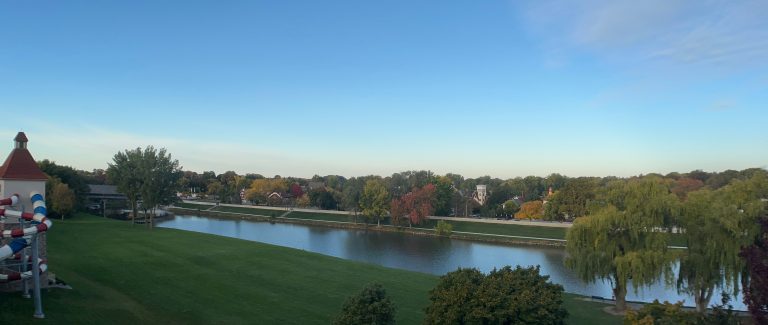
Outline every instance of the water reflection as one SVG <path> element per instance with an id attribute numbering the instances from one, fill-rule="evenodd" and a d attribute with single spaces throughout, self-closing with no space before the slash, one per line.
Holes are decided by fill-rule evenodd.
<path id="1" fill-rule="evenodd" d="M 590 296 L 612 297 L 611 284 L 607 282 L 585 283 L 564 266 L 565 251 L 561 248 L 532 246 L 515 246 L 484 243 L 453 239 L 411 235 L 402 233 L 338 229 L 303 225 L 260 222 L 179 215 L 159 223 L 158 227 L 181 229 L 249 240 L 305 250 L 341 258 L 377 264 L 388 267 L 441 275 L 461 267 L 475 267 L 485 272 L 508 265 L 540 265 L 542 274 L 550 275 L 551 281 L 563 285 L 567 292 Z M 684 300 L 686 305 L 693 305 L 693 297 L 679 295 L 673 287 L 669 288 L 661 281 L 636 293 L 630 288 L 627 299 L 631 301 L 651 301 L 655 299 L 673 301 Z M 736 309 L 746 310 L 740 296 L 732 301 Z"/>

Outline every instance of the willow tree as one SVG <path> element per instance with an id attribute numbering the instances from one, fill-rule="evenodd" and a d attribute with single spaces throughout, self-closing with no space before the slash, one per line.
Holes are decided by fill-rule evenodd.
<path id="1" fill-rule="evenodd" d="M 678 202 L 675 196 L 670 193 L 668 184 L 658 178 L 643 178 L 626 181 L 619 181 L 609 184 L 599 197 L 600 206 L 593 207 L 594 211 L 584 217 L 577 219 L 566 235 L 568 255 L 565 262 L 567 266 L 575 271 L 585 282 L 594 282 L 599 279 L 608 280 L 612 283 L 616 310 L 621 311 L 626 310 L 626 296 L 629 283 L 635 289 L 652 284 L 658 281 L 661 275 L 666 275 L 669 282 L 674 254 L 668 250 L 668 234 L 666 230 L 671 216 L 676 214 Z"/>
<path id="2" fill-rule="evenodd" d="M 750 243 L 755 232 L 754 225 L 760 213 L 760 200 L 750 193 L 751 183 L 738 181 L 717 191 L 701 190 L 689 193 L 681 211 L 679 222 L 687 247 L 681 257 L 677 283 L 678 291 L 693 295 L 697 311 L 704 312 L 709 304 L 716 287 L 727 286 L 737 293 L 740 273 L 743 268 L 743 261 L 739 256 L 740 248 Z"/>

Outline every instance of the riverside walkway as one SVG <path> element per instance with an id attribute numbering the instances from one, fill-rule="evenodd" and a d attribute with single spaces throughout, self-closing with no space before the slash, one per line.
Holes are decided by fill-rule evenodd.
<path id="1" fill-rule="evenodd" d="M 464 222 L 498 224 L 545 227 L 560 228 L 570 228 L 573 223 L 565 222 L 536 221 L 511 219 L 513 220 L 502 220 L 486 218 L 473 218 L 451 217 L 428 216 L 427 219 Z M 326 210 L 306 208 L 284 207 L 280 207 L 233 204 L 218 204 L 218 206 L 227 207 L 249 208 L 267 210 L 305 212 L 331 214 L 344 215 L 354 215 L 354 212 L 350 211 Z M 216 203 L 190 200 L 183 200 L 183 203 L 205 205 L 210 205 L 212 210 L 217 205 Z"/>

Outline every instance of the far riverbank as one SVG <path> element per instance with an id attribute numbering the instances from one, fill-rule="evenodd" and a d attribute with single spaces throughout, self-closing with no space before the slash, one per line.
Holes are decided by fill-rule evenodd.
<path id="1" fill-rule="evenodd" d="M 169 210 L 179 214 L 193 214 L 201 216 L 271 222 L 301 224 L 334 228 L 407 233 L 417 235 L 439 237 L 433 228 L 437 220 L 429 220 L 423 225 L 411 227 L 403 226 L 393 226 L 385 223 L 379 224 L 361 222 L 362 216 L 357 215 L 324 213 L 318 214 L 301 211 L 262 209 L 257 207 L 239 206 L 241 207 L 224 206 L 212 207 L 205 205 L 194 206 L 186 202 L 182 207 L 170 207 Z M 484 227 L 471 227 L 473 224 L 465 224 L 454 221 L 446 221 L 453 225 L 454 229 L 449 238 L 515 245 L 531 245 L 564 247 L 565 243 L 563 228 L 529 229 L 525 228 L 537 228 L 534 226 L 500 225 L 493 225 L 497 233 L 490 232 Z M 543 231 L 550 229 L 555 231 Z M 486 227 L 491 225 L 486 223 Z"/>

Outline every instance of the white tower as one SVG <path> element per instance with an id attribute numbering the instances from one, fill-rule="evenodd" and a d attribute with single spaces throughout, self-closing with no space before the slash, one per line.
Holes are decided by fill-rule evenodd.
<path id="1" fill-rule="evenodd" d="M 19 204 L 24 206 L 26 212 L 31 212 L 33 208 L 30 198 L 30 192 L 35 191 L 45 196 L 46 188 L 47 175 L 41 171 L 34 159 L 27 148 L 28 139 L 23 132 L 19 132 L 14 139 L 15 147 L 0 168 L 0 198 L 7 198 L 14 194 L 19 194 L 20 200 Z"/>
<path id="2" fill-rule="evenodd" d="M 476 199 L 479 204 L 483 206 L 486 201 L 487 197 L 487 185 L 477 185 L 476 190 Z"/>

